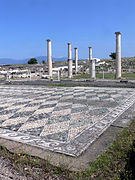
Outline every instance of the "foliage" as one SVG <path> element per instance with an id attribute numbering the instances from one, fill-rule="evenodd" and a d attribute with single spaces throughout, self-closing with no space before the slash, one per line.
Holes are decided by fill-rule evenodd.
<path id="1" fill-rule="evenodd" d="M 75 60 L 73 60 L 73 63 L 75 63 Z"/>
<path id="2" fill-rule="evenodd" d="M 114 52 L 109 55 L 112 59 L 116 59 L 116 52 Z"/>
<path id="3" fill-rule="evenodd" d="M 38 59 L 32 58 L 28 61 L 28 64 L 37 64 L 38 63 L 37 60 Z"/>
<path id="4" fill-rule="evenodd" d="M 45 60 L 43 60 L 42 63 L 45 64 Z"/>
<path id="5" fill-rule="evenodd" d="M 135 129 L 134 131 L 135 125 L 135 120 L 134 120 L 129 127 L 125 128 L 124 129 L 118 136 L 109 149 L 100 156 L 98 157 L 96 161 L 89 163 L 91 164 L 91 168 L 87 172 L 90 176 L 93 175 L 96 177 L 100 177 L 102 179 L 135 179 L 135 170 L 134 166 L 135 154 Z"/>

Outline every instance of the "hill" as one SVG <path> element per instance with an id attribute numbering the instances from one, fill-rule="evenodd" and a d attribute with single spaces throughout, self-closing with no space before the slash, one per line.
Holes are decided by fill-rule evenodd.
<path id="1" fill-rule="evenodd" d="M 5 65 L 20 64 L 27 64 L 28 60 L 32 58 L 21 59 L 17 59 L 7 58 L 0 58 L 0 65 Z M 39 63 L 43 61 L 44 59 L 46 63 L 47 61 L 47 56 L 36 56 L 38 57 L 33 57 L 37 59 Z M 65 57 L 58 58 L 54 57 L 52 58 L 54 62 L 57 61 L 64 61 L 68 59 Z"/>

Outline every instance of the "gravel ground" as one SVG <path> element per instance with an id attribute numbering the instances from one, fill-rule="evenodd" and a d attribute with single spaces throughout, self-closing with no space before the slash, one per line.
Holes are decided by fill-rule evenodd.
<path id="1" fill-rule="evenodd" d="M 5 158 L 2 155 L 0 158 L 0 180 L 63 180 L 68 179 L 63 176 L 64 177 L 59 177 L 51 172 L 51 169 L 50 172 L 44 174 L 40 174 L 40 173 L 38 175 L 38 170 L 37 171 L 34 167 L 34 169 L 24 168 L 26 169 L 24 170 L 20 168 L 21 169 L 17 171 L 13 166 L 10 160 Z M 24 171 L 26 170 L 27 171 L 32 170 L 33 177 L 29 176 L 25 176 L 25 175 Z M 39 170 L 40 172 L 40 168 Z"/>
<path id="2" fill-rule="evenodd" d="M 4 158 L 5 157 L 0 157 L 0 180 L 12 180 L 10 179 L 17 180 L 27 180 L 28 178 L 24 176 L 21 176 L 18 172 L 14 170 L 12 166 L 10 161 L 9 160 Z M 29 178 L 29 180 L 33 179 L 31 178 Z"/>

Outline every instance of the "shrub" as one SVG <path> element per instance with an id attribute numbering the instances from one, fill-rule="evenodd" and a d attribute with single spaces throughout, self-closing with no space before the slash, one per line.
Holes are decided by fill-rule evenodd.
<path id="1" fill-rule="evenodd" d="M 38 63 L 37 60 L 38 59 L 32 58 L 28 61 L 28 64 L 37 64 Z"/>

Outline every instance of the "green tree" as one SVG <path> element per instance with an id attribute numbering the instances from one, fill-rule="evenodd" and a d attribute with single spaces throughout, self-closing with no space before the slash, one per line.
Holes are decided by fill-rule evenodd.
<path id="1" fill-rule="evenodd" d="M 28 64 L 37 64 L 38 63 L 37 60 L 38 59 L 32 58 L 28 61 Z"/>
<path id="2" fill-rule="evenodd" d="M 42 63 L 45 64 L 45 60 L 43 60 Z"/>
<path id="3" fill-rule="evenodd" d="M 109 55 L 112 59 L 116 59 L 116 52 L 114 52 Z"/>

